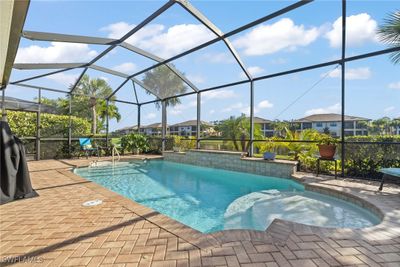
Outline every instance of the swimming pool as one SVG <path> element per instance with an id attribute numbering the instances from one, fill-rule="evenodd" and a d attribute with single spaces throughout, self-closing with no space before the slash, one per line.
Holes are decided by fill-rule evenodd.
<path id="1" fill-rule="evenodd" d="M 120 194 L 202 232 L 207 233 L 228 229 L 244 229 L 265 230 L 274 219 L 278 218 L 306 224 L 328 227 L 340 227 L 359 228 L 371 226 L 379 223 L 379 218 L 367 210 L 348 202 L 321 194 L 305 190 L 303 185 L 288 179 L 277 178 L 176 163 L 160 160 L 151 160 L 146 162 L 140 161 L 124 162 L 114 165 L 81 168 L 75 169 L 75 173 Z"/>

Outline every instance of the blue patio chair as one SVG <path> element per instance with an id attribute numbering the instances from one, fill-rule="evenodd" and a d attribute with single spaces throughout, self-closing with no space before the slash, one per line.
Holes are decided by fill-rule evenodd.
<path id="1" fill-rule="evenodd" d="M 79 138 L 79 141 L 81 150 L 85 152 L 86 158 L 88 158 L 90 153 L 91 157 L 95 151 L 97 155 L 98 158 L 99 156 L 99 149 L 97 147 L 93 147 L 93 145 L 91 143 L 91 139 L 89 138 Z"/>

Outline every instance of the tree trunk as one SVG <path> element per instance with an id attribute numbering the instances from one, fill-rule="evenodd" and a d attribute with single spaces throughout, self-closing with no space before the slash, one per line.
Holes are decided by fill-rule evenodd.
<path id="1" fill-rule="evenodd" d="M 97 132 L 97 118 L 96 109 L 96 105 L 93 105 L 92 108 L 92 134 L 96 134 Z"/>

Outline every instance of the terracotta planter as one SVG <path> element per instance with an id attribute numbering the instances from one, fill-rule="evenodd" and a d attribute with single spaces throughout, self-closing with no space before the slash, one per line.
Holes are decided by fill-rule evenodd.
<path id="1" fill-rule="evenodd" d="M 333 159 L 336 151 L 336 145 L 318 145 L 320 156 L 321 158 L 328 159 Z"/>

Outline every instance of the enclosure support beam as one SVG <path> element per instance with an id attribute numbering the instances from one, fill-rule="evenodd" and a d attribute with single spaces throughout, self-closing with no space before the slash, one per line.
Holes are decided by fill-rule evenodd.
<path id="1" fill-rule="evenodd" d="M 141 122 L 141 104 L 138 104 L 137 106 L 138 110 L 137 117 L 137 133 L 140 134 Z"/>
<path id="2" fill-rule="evenodd" d="M 166 139 L 167 125 L 166 102 L 164 99 L 162 102 L 162 152 L 164 152 L 166 147 L 165 145 L 166 143 Z"/>
<path id="3" fill-rule="evenodd" d="M 2 121 L 7 121 L 6 115 L 5 100 L 5 92 L 6 88 L 3 88 L 2 91 Z"/>
<path id="4" fill-rule="evenodd" d="M 254 154 L 254 148 L 253 144 L 254 138 L 254 83 L 252 80 L 250 83 L 250 132 L 249 151 L 249 157 L 252 157 Z"/>
<path id="5" fill-rule="evenodd" d="M 41 89 L 39 89 L 38 92 L 38 108 L 36 124 L 36 160 L 40 160 L 40 151 L 41 141 L 40 143 L 41 134 L 40 129 L 41 123 L 40 119 L 41 115 Z"/>
<path id="6" fill-rule="evenodd" d="M 346 40 L 346 0 L 342 0 L 342 40 L 341 71 L 341 127 L 341 167 L 342 171 L 341 172 L 341 176 L 344 177 L 345 173 L 345 130 L 344 132 L 345 126 L 345 68 Z"/>
<path id="7" fill-rule="evenodd" d="M 201 135 L 200 137 L 201 131 L 201 94 L 199 91 L 197 94 L 197 116 L 196 133 L 196 148 L 199 149 L 200 149 L 200 141 Z"/>
<path id="8" fill-rule="evenodd" d="M 71 94 L 69 94 L 69 119 L 68 136 L 68 149 L 69 157 L 71 157 L 72 151 L 72 99 L 73 95 Z"/>
<path id="9" fill-rule="evenodd" d="M 108 148 L 109 144 L 109 100 L 107 100 L 106 103 L 106 148 Z"/>

